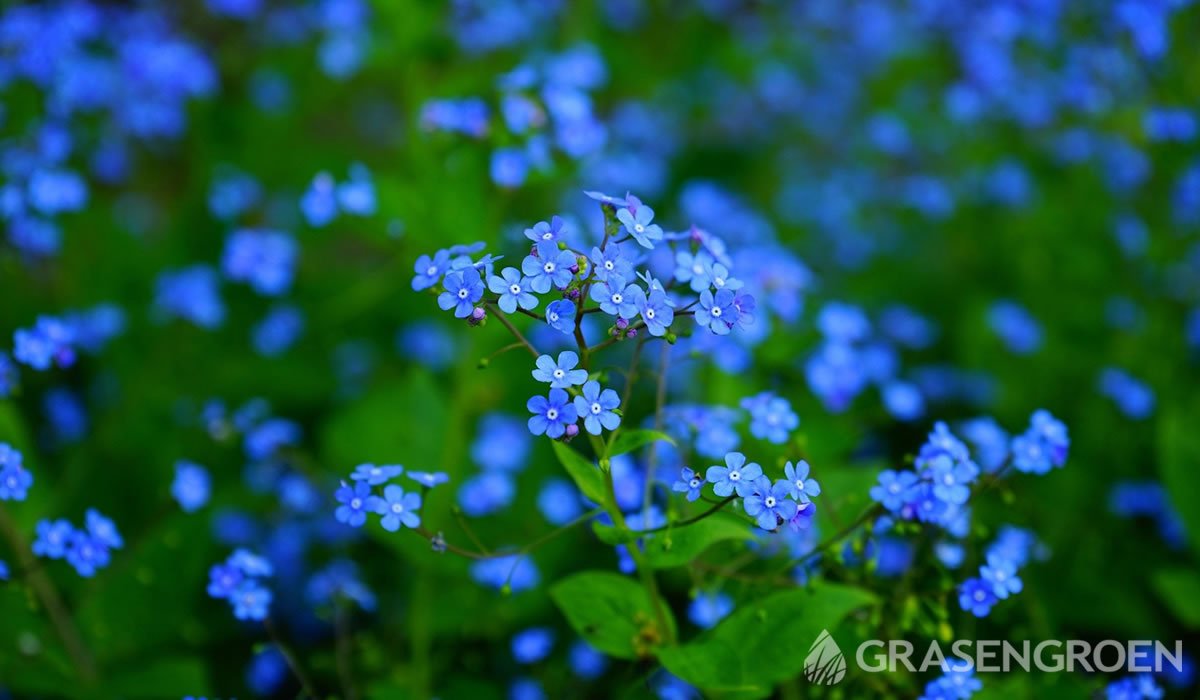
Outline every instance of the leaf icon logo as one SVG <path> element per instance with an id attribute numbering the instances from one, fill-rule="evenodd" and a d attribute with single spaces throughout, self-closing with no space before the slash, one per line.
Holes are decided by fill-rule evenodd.
<path id="1" fill-rule="evenodd" d="M 841 650 L 834 639 L 827 630 L 823 630 L 811 647 L 804 663 L 805 676 L 808 681 L 820 685 L 834 685 L 842 680 L 846 671 L 846 662 Z"/>

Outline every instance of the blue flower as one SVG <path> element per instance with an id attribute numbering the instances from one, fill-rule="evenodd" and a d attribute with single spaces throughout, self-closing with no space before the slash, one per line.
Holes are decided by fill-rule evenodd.
<path id="1" fill-rule="evenodd" d="M 238 567 L 228 563 L 219 563 L 210 568 L 207 590 L 208 595 L 216 599 L 230 598 L 245 579 L 245 575 Z"/>
<path id="2" fill-rule="evenodd" d="M 506 471 L 517 471 L 525 467 L 532 441 L 523 421 L 519 418 L 497 413 L 491 413 L 484 416 L 480 421 L 476 431 L 477 436 L 470 449 L 471 458 L 485 470 Z"/>
<path id="3" fill-rule="evenodd" d="M 542 355 L 536 359 L 537 369 L 532 371 L 533 378 L 539 381 L 549 383 L 553 389 L 566 389 L 573 386 L 582 384 L 587 381 L 588 373 L 585 369 L 573 369 L 578 365 L 579 357 L 574 351 L 564 351 L 559 354 L 557 362 L 549 355 Z"/>
<path id="4" fill-rule="evenodd" d="M 620 399 L 615 391 L 611 389 L 602 390 L 598 381 L 589 381 L 583 386 L 582 395 L 574 398 L 574 407 L 578 415 L 583 417 L 585 429 L 593 435 L 601 435 L 602 429 L 615 430 L 620 424 L 622 418 L 613 411 L 620 405 Z"/>
<path id="5" fill-rule="evenodd" d="M 959 602 L 962 609 L 971 613 L 980 618 L 987 616 L 993 606 L 997 603 L 997 598 L 990 583 L 978 578 L 971 578 L 961 584 L 959 592 Z"/>
<path id="6" fill-rule="evenodd" d="M 918 481 L 917 475 L 910 471 L 903 471 L 885 470 L 878 475 L 878 485 L 871 487 L 869 494 L 871 499 L 881 504 L 890 512 L 897 512 L 906 504 L 913 500 L 915 496 L 914 488 Z"/>
<path id="7" fill-rule="evenodd" d="M 36 525 L 36 538 L 32 545 L 32 551 L 36 556 L 54 559 L 60 559 L 66 555 L 67 547 L 75 530 L 71 524 L 65 519 L 54 520 L 42 519 Z"/>
<path id="8" fill-rule="evenodd" d="M 161 313 L 169 317 L 177 317 L 188 321 L 202 328 L 209 329 L 215 328 L 223 322 L 226 311 L 219 294 L 218 279 L 213 269 L 203 265 L 198 265 L 179 270 L 164 272 L 157 278 L 156 287 L 155 307 Z"/>
<path id="9" fill-rule="evenodd" d="M 319 172 L 313 179 L 309 187 L 300 200 L 300 209 L 310 226 L 318 228 L 325 226 L 337 217 L 338 211 L 333 178 L 326 172 Z"/>
<path id="10" fill-rule="evenodd" d="M 252 342 L 256 351 L 265 357 L 274 357 L 286 352 L 296 341 L 304 330 L 304 315 L 300 309 L 292 305 L 281 305 L 273 308 L 252 331 Z"/>
<path id="11" fill-rule="evenodd" d="M 475 304 L 482 298 L 484 291 L 484 285 L 478 271 L 473 266 L 460 270 L 450 272 L 445 276 L 444 285 L 446 290 L 439 295 L 438 300 L 439 307 L 444 310 L 454 309 L 454 315 L 458 318 L 465 318 L 471 315 Z"/>
<path id="12" fill-rule="evenodd" d="M 639 295 L 637 301 L 638 310 L 650 334 L 657 337 L 665 335 L 674 318 L 674 311 L 672 302 L 664 291 L 656 290 L 647 295 Z"/>
<path id="13" fill-rule="evenodd" d="M 437 285 L 449 269 L 450 265 L 450 253 L 446 250 L 438 250 L 432 258 L 427 255 L 422 255 L 415 261 L 414 270 L 416 274 L 412 281 L 412 289 L 417 292 Z"/>
<path id="14" fill-rule="evenodd" d="M 238 568 L 247 576 L 254 577 L 269 577 L 274 575 L 274 568 L 270 561 L 255 553 L 245 549 L 239 548 L 232 553 L 226 562 Z"/>
<path id="15" fill-rule="evenodd" d="M 623 279 L 627 279 L 633 276 L 633 267 L 632 262 L 621 254 L 620 246 L 614 244 L 606 247 L 602 252 L 599 247 L 593 247 L 589 257 L 596 278 L 601 281 L 606 281 L 611 274 L 619 275 Z"/>
<path id="16" fill-rule="evenodd" d="M 970 493 L 969 485 L 979 473 L 977 469 L 972 462 L 955 463 L 948 455 L 940 455 L 927 463 L 926 475 L 933 484 L 933 494 L 939 499 L 949 504 L 962 505 L 968 500 Z"/>
<path id="17" fill-rule="evenodd" d="M 13 355 L 14 359 L 39 371 L 46 371 L 54 364 L 61 368 L 68 368 L 74 364 L 75 356 L 73 345 L 75 341 L 75 332 L 72 326 L 57 318 L 46 316 L 40 316 L 32 329 L 19 329 L 14 332 L 14 342 Z"/>
<path id="18" fill-rule="evenodd" d="M 940 455 L 946 455 L 956 462 L 968 462 L 970 457 L 967 446 L 951 433 L 946 423 L 940 421 L 935 424 L 934 431 L 929 434 L 927 442 L 921 448 L 915 462 L 917 467 L 922 468 L 929 462 Z"/>
<path id="19" fill-rule="evenodd" d="M 101 541 L 99 541 L 87 532 L 77 530 L 72 533 L 67 545 L 66 559 L 76 570 L 79 575 L 85 577 L 91 577 L 100 569 L 106 566 L 110 560 L 109 548 Z"/>
<path id="20" fill-rule="evenodd" d="M 384 490 L 384 497 L 371 496 L 372 505 L 367 506 L 383 516 L 381 522 L 384 529 L 393 532 L 399 530 L 402 524 L 410 528 L 417 528 L 420 524 L 420 518 L 414 511 L 421 509 L 422 501 L 420 494 L 414 492 L 406 494 L 402 487 L 395 485 L 388 485 Z"/>
<path id="21" fill-rule="evenodd" d="M 536 396 L 530 398 L 527 403 L 527 409 L 534 414 L 528 421 L 529 430 L 534 435 L 540 435 L 544 434 L 553 439 L 560 437 L 565 433 L 568 425 L 573 425 L 579 418 L 575 407 L 571 402 L 567 392 L 561 389 L 551 389 L 548 397 Z"/>
<path id="22" fill-rule="evenodd" d="M 242 620 L 254 620 L 259 621 L 265 619 L 268 615 L 271 602 L 273 597 L 271 591 L 254 581 L 243 581 L 230 596 L 235 618 Z"/>
<path id="23" fill-rule="evenodd" d="M 702 592 L 695 597 L 688 606 L 688 619 L 701 628 L 708 629 L 714 626 L 729 614 L 734 609 L 732 597 L 720 592 Z"/>
<path id="24" fill-rule="evenodd" d="M 737 312 L 733 304 L 734 300 L 734 292 L 728 289 L 721 289 L 714 295 L 709 289 L 700 293 L 700 307 L 695 313 L 695 319 L 700 326 L 709 329 L 713 334 L 724 335 L 729 333 L 736 318 Z"/>
<path id="25" fill-rule="evenodd" d="M 458 501 L 465 513 L 472 517 L 479 517 L 491 514 L 506 508 L 511 504 L 516 492 L 514 480 L 508 473 L 496 471 L 482 473 L 466 479 L 461 485 L 457 494 Z"/>
<path id="26" fill-rule="evenodd" d="M 384 484 L 405 471 L 402 465 L 385 465 L 363 464 L 357 466 L 355 470 L 351 475 L 351 479 L 355 481 L 366 481 L 369 485 L 374 486 Z"/>
<path id="27" fill-rule="evenodd" d="M 171 486 L 171 493 L 182 509 L 188 513 L 194 512 L 208 503 L 211 492 L 211 479 L 207 470 L 201 466 L 185 460 L 180 460 L 175 465 L 175 478 Z"/>
<path id="28" fill-rule="evenodd" d="M 571 300 L 562 299 L 550 303 L 546 309 L 546 319 L 548 324 L 553 328 L 565 334 L 571 335 L 574 331 L 576 310 L 575 304 Z"/>
<path id="29" fill-rule="evenodd" d="M 7 564 L 2 560 L 0 560 L 0 581 L 8 581 L 11 576 L 9 568 Z"/>
<path id="30" fill-rule="evenodd" d="M 682 283 L 690 283 L 691 290 L 698 292 L 710 289 L 713 284 L 713 266 L 714 262 L 712 256 L 703 251 L 693 254 L 687 251 L 678 251 L 675 260 L 676 266 L 674 274 L 676 280 Z"/>
<path id="31" fill-rule="evenodd" d="M 771 392 L 763 392 L 755 396 L 743 400 L 740 405 L 751 413 L 750 431 L 754 436 L 776 444 L 782 444 L 786 442 L 791 431 L 798 427 L 799 419 L 786 399 L 777 396 Z"/>
<path id="32" fill-rule="evenodd" d="M 360 527 L 365 524 L 368 512 L 377 512 L 368 507 L 368 502 L 372 494 L 371 487 L 367 481 L 358 481 L 352 486 L 343 482 L 336 492 L 335 499 L 342 505 L 338 506 L 335 512 L 335 519 L 352 527 Z"/>
<path id="33" fill-rule="evenodd" d="M 292 236 L 284 232 L 269 230 L 242 229 L 232 233 L 227 240 L 221 266 L 229 280 L 248 282 L 255 291 L 266 296 L 275 296 L 286 293 L 291 287 L 298 250 L 298 246 Z"/>
<path id="34" fill-rule="evenodd" d="M 530 664 L 540 661 L 547 657 L 553 648 L 554 634 L 550 628 L 530 628 L 517 633 L 513 638 L 511 647 L 514 659 L 519 663 Z"/>
<path id="35" fill-rule="evenodd" d="M 107 548 L 118 549 L 123 547 L 124 541 L 112 520 L 104 516 L 94 509 L 87 509 L 86 514 L 86 525 L 88 533 L 98 543 Z"/>
<path id="36" fill-rule="evenodd" d="M 673 491 L 687 494 L 687 501 L 694 501 L 698 500 L 701 494 L 701 489 L 705 481 L 695 472 L 687 467 L 682 467 L 681 476 L 672 486 Z"/>
<path id="37" fill-rule="evenodd" d="M 537 500 L 537 507 L 548 522 L 556 526 L 561 526 L 566 524 L 580 516 L 583 510 L 583 504 L 577 488 L 571 481 L 556 476 L 545 481 L 538 493 Z"/>
<path id="38" fill-rule="evenodd" d="M 627 202 L 627 208 L 620 209 L 617 213 L 617 218 L 624 226 L 626 231 L 642 246 L 649 249 L 654 248 L 654 244 L 663 239 L 663 231 L 657 224 L 653 224 L 654 212 L 650 207 L 640 204 L 634 197 L 628 197 Z"/>
<path id="39" fill-rule="evenodd" d="M 5 352 L 0 351 L 0 399 L 8 398 L 14 393 L 19 384 L 19 378 L 18 369 L 16 365 Z"/>
<path id="40" fill-rule="evenodd" d="M 580 639 L 573 643 L 568 652 L 568 662 L 574 674 L 585 680 L 592 680 L 602 676 L 607 667 L 607 658 L 584 640 Z"/>
<path id="41" fill-rule="evenodd" d="M 518 554 L 476 561 L 471 567 L 472 578 L 484 585 L 498 590 L 506 586 L 512 591 L 516 592 L 536 587 L 540 581 L 539 571 L 529 557 Z"/>
<path id="42" fill-rule="evenodd" d="M 624 278 L 616 274 L 611 274 L 607 281 L 599 282 L 591 287 L 590 298 L 599 303 L 601 310 L 608 314 L 627 320 L 637 316 L 639 301 L 644 294 L 639 286 L 632 284 L 627 284 Z"/>
<path id="43" fill-rule="evenodd" d="M 536 245 L 536 255 L 530 255 L 523 259 L 521 269 L 528 278 L 533 292 L 546 293 L 553 287 L 563 289 L 570 285 L 575 273 L 571 270 L 577 263 L 574 254 L 568 250 L 559 250 L 555 243 L 545 242 Z"/>
<path id="44" fill-rule="evenodd" d="M 818 480 L 808 478 L 810 467 L 806 460 L 801 460 L 794 466 L 790 461 L 785 464 L 785 474 L 789 487 L 789 493 L 793 499 L 801 503 L 810 503 L 812 498 L 820 495 L 821 489 Z"/>
<path id="45" fill-rule="evenodd" d="M 759 528 L 770 531 L 777 529 L 780 520 L 787 523 L 795 516 L 799 508 L 796 502 L 789 498 L 792 485 L 785 481 L 781 480 L 772 485 L 765 477 L 761 477 L 762 481 L 756 480 L 753 493 L 744 497 L 744 507 L 746 514 L 756 518 Z"/>
<path id="46" fill-rule="evenodd" d="M 566 234 L 566 229 L 564 220 L 555 214 L 549 223 L 545 222 L 538 222 L 531 228 L 525 230 L 524 234 L 526 238 L 536 243 L 547 242 L 557 242 L 563 239 Z"/>
<path id="47" fill-rule="evenodd" d="M 731 277 L 730 272 L 725 266 L 720 263 L 713 263 L 711 270 L 711 284 L 718 291 L 722 289 L 739 290 L 745 285 L 741 280 Z"/>
<path id="48" fill-rule="evenodd" d="M 24 501 L 27 496 L 27 491 L 31 487 L 33 480 L 32 474 L 22 466 L 22 457 L 21 453 L 6 443 L 0 443 L 0 500 Z"/>
<path id="49" fill-rule="evenodd" d="M 491 276 L 488 281 L 489 290 L 500 295 L 497 303 L 500 308 L 507 313 L 514 313 L 518 306 L 523 309 L 531 309 L 537 306 L 538 301 L 536 297 L 530 293 L 531 281 L 527 278 L 523 278 L 520 272 L 516 268 L 508 267 L 501 272 L 501 276 Z"/>
<path id="50" fill-rule="evenodd" d="M 449 475 L 444 472 L 434 472 L 412 471 L 407 474 L 409 478 L 428 488 L 432 488 L 442 484 L 447 483 L 450 479 Z"/>
<path id="51" fill-rule="evenodd" d="M 1023 582 L 1017 575 L 1017 567 L 1015 563 L 998 554 L 989 554 L 987 558 L 987 564 L 980 567 L 980 578 L 991 586 L 991 590 L 998 599 L 1006 599 L 1010 594 L 1020 593 L 1023 588 Z"/>
<path id="52" fill-rule="evenodd" d="M 745 456 L 738 452 L 730 452 L 725 457 L 726 468 L 715 465 L 708 468 L 705 475 L 707 481 L 714 484 L 714 492 L 720 497 L 729 497 L 736 489 L 738 496 L 745 498 L 753 493 L 753 481 L 762 475 L 762 469 L 757 463 L 751 463 L 747 464 Z"/>

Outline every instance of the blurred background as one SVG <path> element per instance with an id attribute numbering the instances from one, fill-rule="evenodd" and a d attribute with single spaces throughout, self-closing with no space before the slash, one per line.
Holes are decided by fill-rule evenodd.
<path id="1" fill-rule="evenodd" d="M 895 595 L 877 611 L 908 638 L 1181 639 L 1190 651 L 1200 624 L 1200 397 L 1200 195 L 1198 10 L 1187 0 L 1065 3 L 1057 0 L 703 0 L 698 2 L 514 0 L 222 0 L 128 3 L 76 1 L 0 5 L 0 441 L 19 451 L 34 480 L 26 498 L 0 501 L 0 697 L 293 697 L 302 691 L 281 650 L 288 648 L 323 697 L 699 697 L 652 662 L 609 659 L 580 643 L 545 591 L 550 583 L 584 568 L 618 569 L 618 555 L 584 527 L 561 534 L 513 570 L 436 554 L 414 533 L 345 528 L 332 517 L 336 485 L 362 462 L 447 473 L 451 482 L 429 491 L 421 518 L 461 544 L 465 518 L 490 547 L 522 547 L 587 509 L 546 443 L 525 431 L 528 358 L 515 352 L 478 362 L 511 340 L 497 323 L 470 329 L 411 286 L 417 256 L 478 240 L 511 263 L 527 254 L 526 228 L 560 214 L 589 246 L 600 239 L 601 211 L 582 191 L 637 194 L 672 232 L 697 226 L 727 242 L 734 272 L 757 292 L 758 322 L 741 336 L 683 338 L 646 366 L 669 360 L 670 405 L 709 407 L 688 419 L 765 464 L 806 457 L 828 499 L 808 547 L 862 510 L 879 469 L 904 464 L 939 419 L 974 444 L 991 428 L 1019 434 L 1034 409 L 1046 408 L 1070 427 L 1071 453 L 1065 469 L 1010 479 L 976 504 L 973 525 L 952 541 L 972 564 L 1004 524 L 1034 532 L 1040 559 L 1021 571 L 1027 590 L 979 621 L 959 609 L 954 588 L 971 567 L 904 542 L 870 538 L 806 571 Z M 744 552 L 727 543 L 660 578 L 686 640 L 762 591 L 715 566 Z M 28 551 L 44 518 L 82 524 L 91 507 L 115 521 L 125 543 L 93 577 Z M 210 568 L 244 546 L 273 563 L 271 631 L 239 621 L 206 593 Z M 979 697 L 1089 697 L 1116 679 L 1102 674 L 984 676 Z M 768 389 L 787 400 L 801 422 L 785 446 L 763 441 L 720 411 Z M 783 683 L 782 697 L 917 697 L 931 676 L 902 673 L 827 690 Z M 645 460 L 637 454 L 613 464 L 619 487 L 642 494 Z M 1170 697 L 1196 697 L 1190 652 L 1186 671 L 1158 679 Z M 55 322 L 72 330 L 70 353 L 21 346 L 22 330 L 53 346 Z M 47 609 L 45 588 L 56 590 L 87 665 Z M 655 412 L 652 378 L 635 396 L 637 422 Z M 699 469 L 720 461 L 701 447 L 677 459 Z M 851 339 L 819 320 L 828 316 L 863 324 Z M 678 464 L 666 458 L 658 478 L 669 486 Z"/>

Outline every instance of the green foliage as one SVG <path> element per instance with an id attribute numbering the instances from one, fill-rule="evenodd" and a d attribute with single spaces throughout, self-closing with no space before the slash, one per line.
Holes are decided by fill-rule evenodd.
<path id="1" fill-rule="evenodd" d="M 658 569 L 670 568 L 686 565 L 717 543 L 725 541 L 742 541 L 750 539 L 752 525 L 743 519 L 728 513 L 719 513 L 690 524 L 670 528 L 664 531 L 644 537 L 644 552 L 649 565 Z"/>
<path id="2" fill-rule="evenodd" d="M 822 584 L 811 590 L 791 590 L 774 593 L 759 599 L 747 601 L 709 632 L 686 644 L 661 650 L 658 655 L 664 666 L 676 675 L 702 688 L 755 697 L 766 697 L 777 683 L 801 674 L 808 648 L 824 630 L 833 629 L 847 614 L 876 602 L 874 594 L 857 588 L 834 584 Z"/>
<path id="3" fill-rule="evenodd" d="M 561 442 L 556 441 L 552 443 L 554 452 L 560 463 L 579 488 L 586 498 L 596 503 L 604 504 L 610 501 L 604 480 L 604 476 L 596 464 L 580 455 L 578 451 Z"/>
<path id="4" fill-rule="evenodd" d="M 675 441 L 669 436 L 662 432 L 648 429 L 633 429 L 619 431 L 608 449 L 608 456 L 616 456 L 632 452 L 656 441 L 663 441 L 674 446 Z"/>
<path id="5" fill-rule="evenodd" d="M 568 576 L 550 587 L 550 595 L 573 629 L 596 649 L 615 657 L 625 659 L 646 657 L 664 640 L 667 631 L 660 629 L 657 621 L 661 611 L 656 615 L 653 605 L 645 590 L 634 580 L 609 571 L 587 571 Z M 674 636 L 674 621 L 668 610 L 664 616 L 670 635 Z"/>

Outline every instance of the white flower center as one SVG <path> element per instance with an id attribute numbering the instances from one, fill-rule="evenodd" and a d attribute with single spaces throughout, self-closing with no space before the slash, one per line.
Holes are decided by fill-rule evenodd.
<path id="1" fill-rule="evenodd" d="M 521 288 L 519 284 L 512 284 L 509 289 L 510 289 L 510 294 L 515 296 L 520 294 Z"/>
<path id="2" fill-rule="evenodd" d="M 427 268 L 426 275 L 429 276 L 434 276 L 437 274 L 438 270 L 437 266 L 432 265 Z"/>
<path id="3" fill-rule="evenodd" d="M 700 487 L 700 480 L 697 478 L 692 478 L 689 483 L 690 488 L 694 489 Z"/>
<path id="4" fill-rule="evenodd" d="M 975 600 L 981 602 L 986 599 L 986 593 L 982 590 L 977 590 L 974 596 Z"/>
<path id="5" fill-rule="evenodd" d="M 556 368 L 553 372 L 553 376 L 557 379 L 562 379 L 565 375 L 565 371 L 560 368 Z"/>
<path id="6" fill-rule="evenodd" d="M 555 264 L 552 262 L 546 262 L 543 266 L 544 272 L 548 274 L 555 272 Z"/>
<path id="7" fill-rule="evenodd" d="M 360 509 L 362 504 L 361 499 L 357 498 L 353 498 L 350 502 L 350 507 L 355 510 Z"/>
<path id="8" fill-rule="evenodd" d="M 694 274 L 698 275 L 703 273 L 703 266 L 698 262 L 694 264 L 692 269 Z"/>
<path id="9" fill-rule="evenodd" d="M 546 418 L 551 421 L 557 420 L 559 413 L 556 408 L 549 408 L 546 413 Z"/>
<path id="10" fill-rule="evenodd" d="M 601 405 L 597 402 L 592 402 L 590 409 L 593 415 L 598 415 L 601 413 L 602 409 Z"/>
<path id="11" fill-rule="evenodd" d="M 623 295 L 620 293 L 614 293 L 611 298 L 611 301 L 615 304 L 621 304 L 623 301 Z"/>
<path id="12" fill-rule="evenodd" d="M 542 236 L 543 240 L 547 240 L 547 241 L 551 240 L 555 237 L 554 236 L 553 232 L 548 231 L 542 234 Z"/>
<path id="13" fill-rule="evenodd" d="M 644 232 L 645 228 L 642 224 L 638 223 L 634 225 L 634 230 L 638 233 L 640 233 Z"/>
<path id="14" fill-rule="evenodd" d="M 460 299 L 466 299 L 468 296 L 468 290 L 464 288 L 459 290 L 458 290 L 457 294 Z"/>
<path id="15" fill-rule="evenodd" d="M 776 500 L 774 496 L 768 496 L 764 502 L 767 508 L 774 508 L 776 504 Z"/>
<path id="16" fill-rule="evenodd" d="M 613 262 L 609 260 L 604 261 L 604 266 L 607 271 L 612 271 L 616 268 Z"/>
<path id="17" fill-rule="evenodd" d="M 729 472 L 728 477 L 730 481 L 739 481 L 741 476 L 739 471 L 733 470 Z"/>
<path id="18" fill-rule="evenodd" d="M 801 491 L 803 491 L 805 487 L 805 483 L 803 479 L 796 479 L 795 482 L 796 488 Z"/>
<path id="19" fill-rule="evenodd" d="M 645 313 L 647 320 L 653 320 L 655 317 L 655 312 L 653 308 L 648 308 Z"/>
<path id="20" fill-rule="evenodd" d="M 394 503 L 391 507 L 392 512 L 398 514 L 404 512 L 404 506 L 400 503 Z"/>
<path id="21" fill-rule="evenodd" d="M 558 314 L 554 312 L 550 312 L 548 317 L 551 323 L 555 323 L 559 320 L 559 316 Z"/>
<path id="22" fill-rule="evenodd" d="M 722 313 L 720 307 L 713 306 L 711 313 L 712 317 L 719 318 Z"/>
<path id="23" fill-rule="evenodd" d="M 725 283 L 725 280 L 721 278 L 715 278 L 712 280 L 715 287 L 720 288 L 724 287 Z"/>

